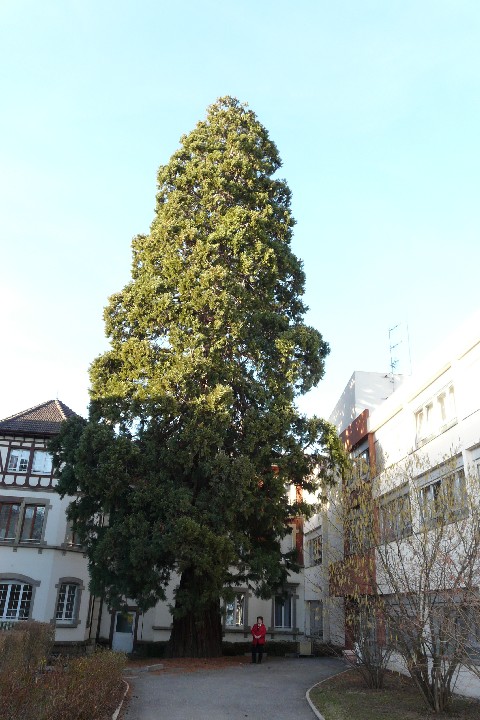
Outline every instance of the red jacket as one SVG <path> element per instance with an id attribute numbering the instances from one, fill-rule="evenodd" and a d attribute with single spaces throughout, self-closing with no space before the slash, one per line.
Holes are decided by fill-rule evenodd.
<path id="1" fill-rule="evenodd" d="M 259 625 L 257 623 L 252 626 L 251 631 L 252 636 L 253 640 L 253 645 L 265 645 L 266 628 L 263 623 Z"/>

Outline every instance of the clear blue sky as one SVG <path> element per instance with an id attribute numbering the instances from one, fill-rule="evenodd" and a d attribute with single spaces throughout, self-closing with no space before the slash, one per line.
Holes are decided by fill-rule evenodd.
<path id="1" fill-rule="evenodd" d="M 297 222 L 293 250 L 304 260 L 309 323 L 317 327 L 332 346 L 325 378 L 301 405 L 306 411 L 328 416 L 353 370 L 390 371 L 389 328 L 402 323 L 393 335 L 399 372 L 410 370 L 405 327 L 408 322 L 412 368 L 438 341 L 479 306 L 480 236 L 480 5 L 477 0 L 216 0 L 165 2 L 149 0 L 0 0 L 1 107 L 0 118 L 0 227 L 2 270 L 0 293 L 3 340 L 0 355 L 0 418 L 57 396 L 81 414 L 86 412 L 89 362 L 106 347 L 101 312 L 109 296 L 129 280 L 131 237 L 148 231 L 153 214 L 157 167 L 167 162 L 183 133 L 189 132 L 216 98 L 229 93 L 248 103 L 268 129 L 283 158 L 282 172 L 293 192 L 293 212 Z"/>

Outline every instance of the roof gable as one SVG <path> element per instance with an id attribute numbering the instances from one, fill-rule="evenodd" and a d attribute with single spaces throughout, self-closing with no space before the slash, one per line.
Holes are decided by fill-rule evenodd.
<path id="1" fill-rule="evenodd" d="M 0 432 L 9 434 L 11 433 L 27 435 L 54 435 L 59 432 L 61 423 L 65 420 L 77 414 L 67 406 L 59 399 L 48 401 L 6 418 L 0 421 Z"/>

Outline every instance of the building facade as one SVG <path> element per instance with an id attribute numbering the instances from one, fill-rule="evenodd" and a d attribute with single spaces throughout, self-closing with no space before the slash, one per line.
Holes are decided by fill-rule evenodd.
<path id="1" fill-rule="evenodd" d="M 52 623 L 55 627 L 55 639 L 58 645 L 86 645 L 95 637 L 94 620 L 95 604 L 88 590 L 88 571 L 86 559 L 81 547 L 77 544 L 66 518 L 67 499 L 62 499 L 55 491 L 56 480 L 53 474 L 51 457 L 47 451 L 48 440 L 58 432 L 61 422 L 73 415 L 73 411 L 59 400 L 52 400 L 0 421 L 0 622 L 6 624 L 24 619 L 30 619 Z"/>
<path id="2" fill-rule="evenodd" d="M 357 570 L 363 566 L 355 558 L 370 558 L 377 588 L 383 586 L 384 598 L 388 603 L 388 584 L 381 558 L 386 556 L 389 547 L 404 548 L 404 558 L 412 557 L 404 568 L 405 576 L 412 578 L 409 587 L 411 593 L 416 571 L 413 550 L 415 537 L 427 547 L 443 522 L 445 539 L 468 535 L 480 500 L 480 339 L 480 313 L 476 313 L 428 357 L 417 371 L 374 408 L 363 409 L 357 405 L 357 415 L 352 421 L 348 409 L 341 414 L 351 422 L 338 428 L 346 448 L 354 462 L 351 487 L 343 493 L 344 518 L 350 513 L 348 528 L 339 528 L 343 543 L 344 567 L 352 558 L 354 570 L 344 573 L 342 585 L 331 580 L 323 602 L 332 604 L 342 602 L 346 609 L 358 592 L 369 593 L 368 577 L 359 578 Z M 469 619 L 467 644 L 475 657 L 475 647 L 480 652 L 480 614 L 474 601 Z M 355 511 L 359 512 L 357 525 L 365 527 L 367 520 L 374 528 L 376 549 L 370 550 L 355 541 Z M 479 679 L 464 669 L 457 680 L 457 690 L 466 694 L 479 695 Z M 361 508 L 355 508 L 356 482 L 372 497 L 372 518 L 361 517 Z M 451 595 L 454 575 L 450 572 L 448 583 L 443 588 L 438 579 L 431 580 L 429 590 L 444 604 Z M 480 580 L 480 560 L 479 556 L 468 559 L 471 576 Z M 356 640 L 346 622 L 344 630 L 344 642 L 347 647 Z M 348 391 L 336 407 L 347 407 L 349 390 Z M 454 591 L 460 597 L 466 588 L 459 585 Z M 448 554 L 445 561 L 455 563 L 455 555 Z M 383 630 L 377 626 L 374 630 L 380 637 Z"/>

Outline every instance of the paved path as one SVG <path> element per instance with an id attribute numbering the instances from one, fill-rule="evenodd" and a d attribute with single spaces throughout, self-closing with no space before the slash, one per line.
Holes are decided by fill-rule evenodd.
<path id="1" fill-rule="evenodd" d="M 126 720 L 246 720 L 314 720 L 314 715 L 305 698 L 306 690 L 316 683 L 345 669 L 344 661 L 332 658 L 297 658 L 293 659 L 274 658 L 265 660 L 261 665 L 246 664 L 218 670 L 204 670 L 182 674 L 167 673 L 161 674 L 143 673 L 131 680 L 132 697 L 126 715 Z"/>

